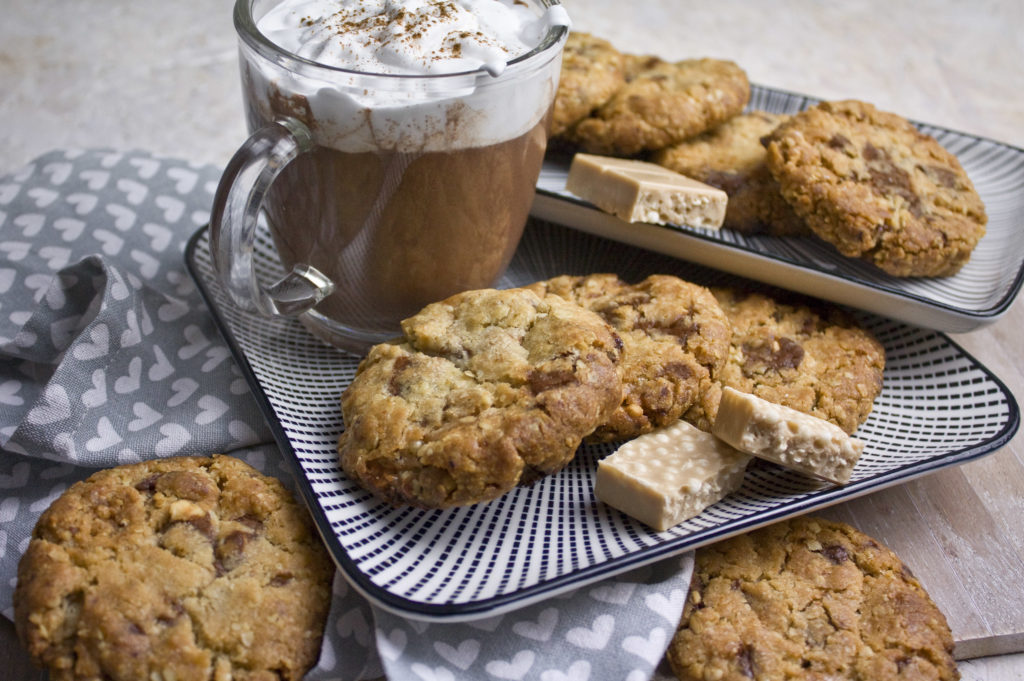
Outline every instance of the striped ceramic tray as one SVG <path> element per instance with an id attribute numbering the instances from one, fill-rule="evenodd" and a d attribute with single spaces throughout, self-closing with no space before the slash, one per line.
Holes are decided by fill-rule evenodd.
<path id="1" fill-rule="evenodd" d="M 895 278 L 862 261 L 842 257 L 831 245 L 815 238 L 776 238 L 765 236 L 747 236 L 728 230 L 711 230 L 691 227 L 630 224 L 600 211 L 564 190 L 570 159 L 552 157 L 545 161 L 532 214 L 574 228 L 836 302 L 945 332 L 965 332 L 994 321 L 1005 313 L 1024 283 L 1024 240 L 1020 236 L 1024 214 L 1024 151 L 1004 144 L 920 123 L 917 127 L 931 135 L 958 157 L 986 205 L 989 218 L 987 230 L 968 262 L 956 276 L 931 279 Z M 749 108 L 792 114 L 820 101 L 809 97 L 753 86 Z"/>
<path id="2" fill-rule="evenodd" d="M 296 321 L 264 318 L 232 306 L 213 275 L 206 229 L 193 237 L 187 255 L 188 266 L 249 381 L 294 472 L 302 492 L 334 558 L 351 583 L 377 605 L 413 618 L 455 621 L 497 614 L 787 516 L 799 514 L 990 453 L 1008 441 L 1019 425 L 1018 405 L 1002 383 L 941 333 L 859 311 L 856 317 L 885 344 L 887 359 L 883 391 L 870 418 L 857 433 L 867 446 L 849 485 L 831 488 L 763 462 L 749 468 L 742 488 L 698 516 L 666 532 L 657 533 L 596 501 L 592 491 L 596 462 L 612 450 L 606 445 L 583 447 L 564 471 L 487 503 L 443 512 L 388 507 L 358 487 L 339 470 L 334 443 L 344 427 L 338 399 L 354 375 L 359 359 L 321 344 Z M 736 280 L 732 275 L 546 222 L 532 221 L 500 287 L 509 287 L 564 273 L 616 272 L 633 281 L 651 273 L 673 274 L 702 284 L 725 284 Z M 264 277 L 278 272 L 267 236 L 261 234 L 255 256 Z"/>

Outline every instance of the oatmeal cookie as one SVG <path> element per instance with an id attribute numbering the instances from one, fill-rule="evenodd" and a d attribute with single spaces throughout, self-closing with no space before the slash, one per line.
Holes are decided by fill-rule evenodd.
<path id="1" fill-rule="evenodd" d="M 623 347 L 620 370 L 623 386 L 621 403 L 601 427 L 589 437 L 588 441 L 609 441 L 629 438 L 672 423 L 694 405 L 709 409 L 705 402 L 711 394 L 711 388 L 727 360 L 731 333 L 728 321 L 712 294 L 705 288 L 671 276 L 653 275 L 634 285 L 626 283 L 613 274 L 597 274 L 583 277 L 563 276 L 535 284 L 529 287 L 541 294 L 555 294 L 597 313 L 613 327 L 622 339 Z"/>
<path id="2" fill-rule="evenodd" d="M 622 341 L 598 315 L 555 296 L 542 297 L 526 289 L 464 291 L 403 321 L 404 340 L 374 346 L 359 367 L 341 402 L 346 429 L 339 440 L 339 456 L 344 472 L 390 504 L 436 508 L 484 502 L 562 468 L 572 459 L 581 440 L 607 419 L 622 399 L 617 370 Z"/>
<path id="3" fill-rule="evenodd" d="M 881 389 L 885 358 L 884 348 L 875 338 L 840 310 L 796 300 L 789 303 L 757 293 L 725 288 L 713 288 L 713 293 L 731 323 L 732 339 L 729 360 L 719 374 L 720 386 L 713 390 L 707 401 L 711 406 L 710 411 L 690 410 L 686 419 L 707 430 L 713 422 L 723 385 L 828 420 L 851 434 L 866 420 Z"/>
<path id="4" fill-rule="evenodd" d="M 300 679 L 317 662 L 330 601 L 333 566 L 305 510 L 277 480 L 262 475 L 240 460 L 225 456 L 169 458 L 107 469 L 71 486 L 41 515 L 19 567 L 14 604 L 17 631 L 33 659 L 48 668 L 52 679 L 110 680 L 228 678 L 241 680 Z"/>
<path id="5" fill-rule="evenodd" d="M 687 60 L 674 63 L 652 58 L 641 58 L 631 63 L 643 64 L 645 59 L 647 68 L 627 67 L 636 74 L 602 106 L 574 126 L 568 137 L 585 151 L 597 154 L 626 156 L 664 147 L 705 131 L 741 112 L 749 99 L 751 89 L 745 72 L 733 62 L 708 58 Z"/>
<path id="6" fill-rule="evenodd" d="M 845 523 L 800 516 L 697 550 L 690 591 L 679 626 L 666 654 L 674 673 L 683 681 L 725 680 L 842 679 L 872 681 L 911 679 L 952 681 L 960 678 L 953 655 L 953 639 L 945 617 L 912 573 L 891 550 Z"/>
<path id="7" fill-rule="evenodd" d="M 609 100 L 614 93 L 625 84 L 624 56 L 607 41 L 589 34 L 580 32 L 570 32 L 563 53 L 560 79 L 553 106 L 551 129 L 551 136 L 560 136 L 575 123 Z"/>
<path id="8" fill-rule="evenodd" d="M 787 201 L 817 235 L 835 246 L 842 255 L 865 259 L 891 275 L 902 277 L 935 277 L 955 274 L 966 262 L 985 231 L 987 217 L 984 204 L 955 156 L 904 118 L 859 101 L 825 102 L 793 116 L 767 137 L 767 163 Z"/>
<path id="9" fill-rule="evenodd" d="M 789 115 L 757 111 L 739 115 L 700 135 L 654 152 L 652 162 L 725 191 L 729 198 L 723 227 L 746 233 L 765 233 L 777 236 L 804 236 L 812 233 L 783 198 L 778 185 L 765 163 L 766 151 L 760 140 L 787 119 Z"/>

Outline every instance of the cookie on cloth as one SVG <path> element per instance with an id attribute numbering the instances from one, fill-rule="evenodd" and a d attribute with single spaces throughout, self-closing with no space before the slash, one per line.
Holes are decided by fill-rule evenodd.
<path id="1" fill-rule="evenodd" d="M 607 41 L 587 33 L 572 31 L 569 35 L 564 47 L 559 84 L 553 104 L 551 128 L 551 136 L 557 136 L 562 134 L 578 121 L 588 116 L 592 111 L 608 101 L 615 92 L 625 84 L 624 56 Z"/>
<path id="2" fill-rule="evenodd" d="M 562 468 L 572 459 L 581 441 L 608 418 L 621 401 L 621 385 L 617 371 L 622 341 L 598 315 L 555 296 L 540 296 L 526 289 L 497 290 L 467 291 L 430 305 L 402 323 L 405 339 L 372 347 L 340 401 L 346 428 L 339 440 L 339 456 L 343 470 L 358 483 L 391 504 L 438 508 L 484 502 Z"/>
<path id="3" fill-rule="evenodd" d="M 794 297 L 791 302 L 743 289 L 715 287 L 712 291 L 731 324 L 731 347 L 728 361 L 718 375 L 720 384 L 707 401 L 711 406 L 707 412 L 691 409 L 686 418 L 699 427 L 711 429 L 721 396 L 721 386 L 727 386 L 832 422 L 851 434 L 867 419 L 882 388 L 885 359 L 884 346 L 842 310 Z"/>
<path id="4" fill-rule="evenodd" d="M 880 681 L 906 679 L 949 681 L 960 678 L 953 655 L 953 639 L 945 617 L 910 571 L 892 551 L 848 524 L 810 517 L 801 517 L 780 522 L 697 550 L 690 591 L 679 626 L 666 654 L 672 669 L 681 681 L 737 681 L 791 679 L 840 679 Z"/>
<path id="5" fill-rule="evenodd" d="M 745 72 L 733 62 L 708 58 L 669 62 L 653 58 L 641 58 L 630 63 L 645 64 L 645 68 L 627 67 L 631 72 L 636 69 L 635 75 L 592 115 L 578 122 L 569 133 L 570 140 L 589 153 L 622 156 L 633 155 L 643 151 L 662 148 L 703 132 L 742 112 L 750 96 L 750 86 Z"/>
<path id="6" fill-rule="evenodd" d="M 795 115 L 767 137 L 767 163 L 786 200 L 818 236 L 834 245 L 842 255 L 867 260 L 891 275 L 902 277 L 934 277 L 952 275 L 961 269 L 986 231 L 987 217 L 985 206 L 955 155 L 901 116 L 879 110 L 864 101 L 849 100 L 823 103 Z"/>
<path id="7" fill-rule="evenodd" d="M 529 286 L 539 293 L 560 296 L 597 313 L 615 329 L 624 343 L 620 370 L 623 387 L 621 403 L 611 415 L 588 439 L 592 441 L 610 441 L 630 438 L 674 422 L 695 405 L 705 406 L 712 387 L 728 357 L 731 332 L 727 318 L 708 289 L 672 276 L 653 275 L 635 284 L 628 284 L 612 273 L 585 276 L 561 276 Z"/>
<path id="8" fill-rule="evenodd" d="M 334 568 L 306 512 L 280 483 L 230 456 L 164 458 L 103 470 L 71 486 L 41 515 L 19 567 L 13 606 L 18 634 L 32 657 L 56 680 L 221 679 L 252 680 L 301 679 L 317 662 L 329 606 Z"/>
<path id="9" fill-rule="evenodd" d="M 654 152 L 651 161 L 672 170 L 725 191 L 729 197 L 723 227 L 745 233 L 764 233 L 776 236 L 809 236 L 811 232 L 782 196 L 778 185 L 765 163 L 766 151 L 760 140 L 787 119 L 789 115 L 759 111 L 752 111 L 738 115 L 702 134 Z"/>

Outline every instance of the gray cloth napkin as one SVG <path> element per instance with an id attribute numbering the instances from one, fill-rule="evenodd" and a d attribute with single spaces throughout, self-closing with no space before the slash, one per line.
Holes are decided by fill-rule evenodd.
<path id="1" fill-rule="evenodd" d="M 219 170 L 140 152 L 51 151 L 0 182 L 0 612 L 10 618 L 17 565 L 40 513 L 69 486 L 100 468 L 166 456 L 229 453 L 292 486 L 294 482 L 250 391 L 184 266 L 186 240 L 207 221 Z M 321 657 L 309 679 L 439 679 L 639 680 L 653 678 L 682 610 L 692 567 L 691 555 L 669 560 L 508 613 L 468 623 L 429 625 L 374 608 L 338 575 Z"/>

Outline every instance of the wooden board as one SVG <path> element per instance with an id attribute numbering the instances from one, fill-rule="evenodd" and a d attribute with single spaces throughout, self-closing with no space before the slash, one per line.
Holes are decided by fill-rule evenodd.
<path id="1" fill-rule="evenodd" d="M 818 512 L 823 516 L 847 522 L 891 547 L 912 570 L 947 617 L 956 642 L 956 657 L 962 659 L 1024 651 L 1024 434 L 1019 432 L 1006 447 L 984 458 L 953 469 L 945 470 Z M 1024 336 L 1024 301 L 1018 300 L 1003 320 L 973 333 L 952 338 L 1002 379 L 1019 402 L 1024 394 L 1024 374 L 1019 358 L 1020 337 Z"/>

